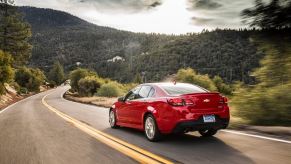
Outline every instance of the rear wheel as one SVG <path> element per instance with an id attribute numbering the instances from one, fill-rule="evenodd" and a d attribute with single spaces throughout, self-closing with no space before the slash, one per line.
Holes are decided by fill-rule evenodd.
<path id="1" fill-rule="evenodd" d="M 119 127 L 116 123 L 116 116 L 115 111 L 111 109 L 109 113 L 109 121 L 111 128 L 118 128 Z"/>
<path id="2" fill-rule="evenodd" d="M 199 130 L 199 133 L 204 137 L 209 137 L 215 135 L 217 132 L 217 130 L 213 129 L 208 129 L 206 130 Z"/>
<path id="3" fill-rule="evenodd" d="M 158 127 L 154 118 L 150 113 L 149 115 L 147 115 L 145 120 L 144 123 L 144 127 L 145 135 L 149 141 L 153 142 L 156 141 L 160 140 L 161 138 L 162 137 L 160 132 L 159 131 Z"/>

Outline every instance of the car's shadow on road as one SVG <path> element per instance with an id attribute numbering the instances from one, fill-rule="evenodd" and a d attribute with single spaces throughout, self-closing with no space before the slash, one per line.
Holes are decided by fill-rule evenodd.
<path id="1" fill-rule="evenodd" d="M 239 150 L 228 144 L 224 142 L 223 137 L 202 137 L 195 133 L 175 135 L 168 135 L 164 136 L 163 140 L 156 142 L 149 142 L 145 137 L 143 132 L 128 128 L 111 129 L 109 128 L 103 131 L 121 139 L 125 141 L 140 147 L 144 149 L 172 160 L 178 163 L 241 163 L 255 163 Z"/>

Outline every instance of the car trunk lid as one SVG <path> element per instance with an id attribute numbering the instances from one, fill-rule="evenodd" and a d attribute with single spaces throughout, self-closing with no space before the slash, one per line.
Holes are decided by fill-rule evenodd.
<path id="1" fill-rule="evenodd" d="M 198 93 L 182 95 L 181 97 L 184 99 L 188 99 L 192 101 L 193 101 L 194 105 L 188 107 L 191 109 L 195 109 L 195 111 L 216 111 L 221 110 L 223 109 L 222 104 L 223 106 L 223 100 L 222 96 L 218 93 L 214 93 L 209 92 L 205 93 Z"/>

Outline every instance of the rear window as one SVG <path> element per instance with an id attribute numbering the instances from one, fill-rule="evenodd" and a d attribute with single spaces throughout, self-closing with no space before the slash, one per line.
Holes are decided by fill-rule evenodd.
<path id="1" fill-rule="evenodd" d="M 179 95 L 195 93 L 203 93 L 208 92 L 207 90 L 194 85 L 188 84 L 175 84 L 177 85 L 171 84 L 173 85 L 161 85 L 160 87 L 166 91 L 169 95 Z"/>

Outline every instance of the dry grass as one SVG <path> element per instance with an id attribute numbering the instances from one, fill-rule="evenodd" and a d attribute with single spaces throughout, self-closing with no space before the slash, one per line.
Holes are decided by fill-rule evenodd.
<path id="1" fill-rule="evenodd" d="M 116 97 L 114 98 L 100 97 L 96 96 L 92 97 L 79 97 L 73 94 L 67 93 L 66 95 L 65 93 L 65 98 L 69 100 L 82 103 L 86 104 L 90 104 L 102 107 L 109 108 L 113 105 L 113 103 L 117 101 L 117 98 Z"/>

